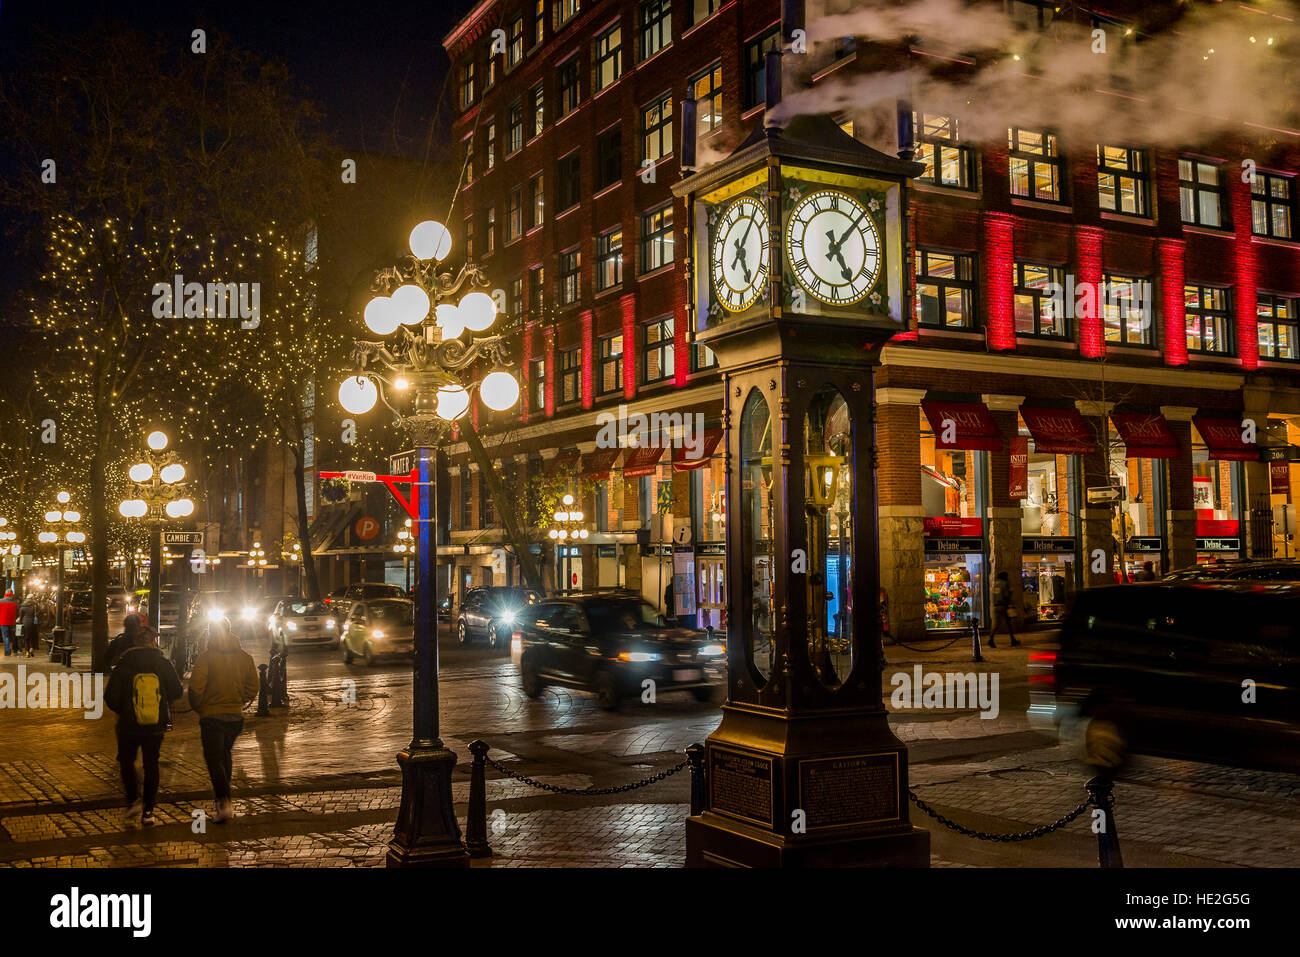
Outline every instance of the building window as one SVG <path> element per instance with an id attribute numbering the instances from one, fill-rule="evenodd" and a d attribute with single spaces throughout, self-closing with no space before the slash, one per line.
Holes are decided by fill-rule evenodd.
<path id="1" fill-rule="evenodd" d="M 497 78 L 497 60 L 496 56 L 490 54 L 486 62 L 485 91 L 490 89 L 495 85 Z"/>
<path id="2" fill-rule="evenodd" d="M 642 357 L 644 370 L 643 383 L 659 382 L 672 377 L 674 372 L 673 321 L 672 317 L 664 317 L 647 323 L 643 327 Z"/>
<path id="3" fill-rule="evenodd" d="M 469 260 L 473 258 L 474 254 L 474 218 L 472 214 L 465 218 L 465 239 L 466 259 Z"/>
<path id="4" fill-rule="evenodd" d="M 714 13 L 721 7 L 723 0 L 693 0 L 692 5 L 692 15 L 691 24 L 695 25 L 702 22 Z"/>
<path id="5" fill-rule="evenodd" d="M 554 0 L 553 5 L 553 9 L 555 20 L 555 27 L 557 30 L 569 22 L 578 14 L 580 5 L 578 0 Z"/>
<path id="6" fill-rule="evenodd" d="M 599 363 L 598 390 L 601 395 L 619 391 L 623 389 L 623 337 L 621 332 L 599 338 Z"/>
<path id="7" fill-rule="evenodd" d="M 1016 262 L 1015 266 L 1014 317 L 1016 334 L 1020 336 L 1065 339 L 1070 335 L 1069 325 L 1061 305 L 1063 270 L 1057 267 Z"/>
<path id="8" fill-rule="evenodd" d="M 581 255 L 579 246 L 559 254 L 559 297 L 561 305 L 569 305 L 577 302 L 581 295 Z"/>
<path id="9" fill-rule="evenodd" d="M 582 399 L 581 388 L 581 350 L 577 347 L 559 352 L 560 366 L 560 379 L 561 393 L 557 404 L 566 405 L 577 402 Z"/>
<path id="10" fill-rule="evenodd" d="M 309 271 L 317 265 L 319 256 L 318 229 L 316 225 L 312 224 L 306 229 L 304 241 L 304 271 Z"/>
<path id="11" fill-rule="evenodd" d="M 512 20 L 509 27 L 506 55 L 506 70 L 512 69 L 522 60 L 524 51 L 524 19 L 522 13 Z"/>
<path id="12" fill-rule="evenodd" d="M 559 67 L 558 72 L 559 107 L 559 116 L 564 117 L 577 108 L 579 101 L 579 62 L 578 57 L 574 56 Z"/>
<path id="13" fill-rule="evenodd" d="M 594 74 L 596 91 L 601 91 L 614 83 L 622 75 L 621 24 L 616 23 L 596 37 L 594 51 Z"/>
<path id="14" fill-rule="evenodd" d="M 1056 135 L 1047 132 L 1010 127 L 1008 131 L 1010 194 L 1041 201 L 1061 202 L 1062 162 L 1058 151 Z"/>
<path id="15" fill-rule="evenodd" d="M 967 190 L 974 189 L 976 181 L 973 148 L 960 144 L 958 121 L 952 115 L 918 112 L 914 116 L 916 147 L 915 160 L 925 164 L 925 172 L 917 179 L 938 185 Z"/>
<path id="16" fill-rule="evenodd" d="M 523 190 L 521 185 L 511 188 L 507 202 L 506 241 L 508 243 L 520 237 L 523 232 Z"/>
<path id="17" fill-rule="evenodd" d="M 1104 278 L 1104 295 L 1101 302 L 1105 341 L 1118 344 L 1142 346 L 1153 346 L 1154 313 L 1153 284 L 1149 279 L 1106 274 Z"/>
<path id="18" fill-rule="evenodd" d="M 597 193 L 621 180 L 622 165 L 621 126 L 616 125 L 599 134 L 597 138 L 596 159 L 595 186 Z"/>
<path id="19" fill-rule="evenodd" d="M 480 473 L 478 474 L 479 506 L 479 529 L 495 528 L 498 524 L 494 504 L 486 482 Z"/>
<path id="20" fill-rule="evenodd" d="M 529 307 L 535 318 L 544 306 L 545 298 L 545 271 L 543 266 L 538 265 L 530 267 L 528 274 L 528 285 Z"/>
<path id="21" fill-rule="evenodd" d="M 539 83 L 531 89 L 530 98 L 532 117 L 532 137 L 540 136 L 545 127 L 545 103 L 544 88 L 543 83 Z"/>
<path id="22" fill-rule="evenodd" d="M 597 237 L 597 256 L 595 282 L 597 290 L 605 290 L 621 284 L 623 275 L 622 230 L 620 226 Z"/>
<path id="23" fill-rule="evenodd" d="M 522 102 L 518 100 L 511 104 L 508 110 L 507 141 L 507 155 L 511 155 L 521 149 L 523 144 L 523 111 Z"/>
<path id="24" fill-rule="evenodd" d="M 655 270 L 673 261 L 672 204 L 668 203 L 663 206 L 642 215 L 640 268 L 643 273 Z"/>
<path id="25" fill-rule="evenodd" d="M 642 159 L 654 162 L 672 153 L 672 123 L 673 111 L 671 93 L 667 93 L 642 110 L 641 117 L 642 149 Z"/>
<path id="26" fill-rule="evenodd" d="M 475 62 L 471 59 L 461 64 L 459 71 L 459 103 L 462 111 L 467 109 L 475 102 Z"/>
<path id="27" fill-rule="evenodd" d="M 707 346 L 697 343 L 691 348 L 692 372 L 698 372 L 717 367 L 718 361 L 715 353 Z"/>
<path id="28" fill-rule="evenodd" d="M 1300 303 L 1297 299 L 1259 293 L 1257 302 L 1259 354 L 1261 358 L 1288 360 L 1300 360 Z"/>
<path id="29" fill-rule="evenodd" d="M 1136 149 L 1098 145 L 1098 170 L 1099 202 L 1101 209 L 1137 216 L 1146 216 L 1149 208 L 1147 192 L 1149 174 L 1145 151 Z"/>
<path id="30" fill-rule="evenodd" d="M 544 192 L 544 178 L 541 173 L 530 180 L 530 221 L 529 228 L 535 228 L 544 222 L 545 209 Z"/>
<path id="31" fill-rule="evenodd" d="M 557 215 L 579 203 L 581 197 L 580 152 L 576 150 L 558 160 L 556 174 L 556 197 Z"/>
<path id="32" fill-rule="evenodd" d="M 1294 195 L 1292 178 L 1276 174 L 1255 172 L 1252 187 L 1252 230 L 1255 235 L 1286 239 L 1293 239 L 1292 222 L 1292 211 Z"/>
<path id="33" fill-rule="evenodd" d="M 671 0 L 643 0 L 639 9 L 640 43 L 640 56 L 643 61 L 663 49 L 671 43 Z"/>
<path id="34" fill-rule="evenodd" d="M 722 72 L 720 63 L 716 63 L 707 70 L 693 78 L 688 84 L 687 95 L 697 101 L 697 136 L 701 138 L 717 129 L 722 124 Z"/>
<path id="35" fill-rule="evenodd" d="M 1223 190 L 1219 166 L 1213 163 L 1189 158 L 1179 158 L 1178 164 L 1180 187 L 1181 222 L 1208 227 L 1219 227 L 1223 225 L 1222 216 Z"/>
<path id="36" fill-rule="evenodd" d="M 743 106 L 746 110 L 764 103 L 766 96 L 766 55 L 769 50 L 779 49 L 780 35 L 779 26 L 775 26 L 745 46 L 745 76 Z"/>
<path id="37" fill-rule="evenodd" d="M 1186 343 L 1189 352 L 1230 355 L 1233 351 L 1228 289 L 1185 284 Z"/>
<path id="38" fill-rule="evenodd" d="M 496 248 L 496 206 L 490 206 L 486 208 L 485 217 L 486 253 L 494 252 Z"/>
<path id="39" fill-rule="evenodd" d="M 494 169 L 496 164 L 496 126 L 495 119 L 487 121 L 484 125 L 484 147 L 485 171 Z"/>
<path id="40" fill-rule="evenodd" d="M 974 296 L 976 285 L 973 254 L 921 248 L 917 250 L 916 272 L 916 320 L 920 326 L 951 329 L 969 329 L 975 326 Z"/>
<path id="41" fill-rule="evenodd" d="M 472 135 L 465 139 L 466 158 L 465 163 L 464 185 L 468 185 L 474 180 L 474 158 L 475 142 Z"/>
<path id="42" fill-rule="evenodd" d="M 509 307 L 512 311 L 511 314 L 517 317 L 521 317 L 524 313 L 523 292 L 523 282 L 522 278 L 517 277 L 511 280 L 511 290 Z"/>
<path id="43" fill-rule="evenodd" d="M 529 381 L 529 402 L 531 411 L 541 411 L 545 409 L 546 374 L 545 359 L 537 359 L 530 362 Z"/>
<path id="44" fill-rule="evenodd" d="M 542 44 L 544 40 L 545 25 L 546 19 L 546 0 L 535 0 L 533 26 L 533 45 L 537 46 Z"/>
<path id="45" fill-rule="evenodd" d="M 460 477 L 459 526 L 461 530 L 470 530 L 472 526 L 472 514 L 471 510 L 472 500 L 472 484 L 474 480 L 474 473 L 466 468 L 460 468 Z"/>

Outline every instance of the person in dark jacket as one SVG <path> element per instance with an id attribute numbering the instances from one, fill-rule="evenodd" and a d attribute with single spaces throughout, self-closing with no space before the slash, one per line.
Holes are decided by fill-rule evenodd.
<path id="1" fill-rule="evenodd" d="M 259 674 L 252 657 L 243 651 L 227 620 L 221 619 L 212 626 L 210 643 L 197 658 L 190 678 L 189 695 L 191 705 L 199 714 L 202 746 L 216 801 L 215 823 L 225 823 L 235 816 L 231 798 L 232 748 L 243 727 L 243 708 L 257 696 L 259 688 Z"/>
<path id="2" fill-rule="evenodd" d="M 25 652 L 27 657 L 33 657 L 35 652 L 39 645 L 40 614 L 36 600 L 29 592 L 18 610 L 18 618 L 17 623 L 21 631 L 22 648 Z"/>
<path id="3" fill-rule="evenodd" d="M 5 657 L 9 657 L 17 650 L 14 641 L 14 628 L 16 624 L 18 615 L 18 605 L 12 590 L 6 590 L 4 597 L 0 601 L 0 634 L 2 638 Z"/>
<path id="4" fill-rule="evenodd" d="M 1140 572 L 1135 577 L 1135 581 L 1140 582 L 1156 581 L 1157 579 L 1152 561 L 1145 561 Z"/>
<path id="5" fill-rule="evenodd" d="M 1011 589 L 1006 571 L 1000 571 L 996 574 L 992 592 L 992 602 L 994 615 L 992 628 L 988 640 L 988 647 L 995 648 L 994 638 L 998 631 L 1000 626 L 1004 625 L 1009 636 L 1011 645 L 1016 646 L 1021 643 L 1015 637 L 1010 613 L 1011 597 Z"/>
<path id="6" fill-rule="evenodd" d="M 148 826 L 155 823 L 154 810 L 160 780 L 159 759 L 165 732 L 170 724 L 170 704 L 182 696 L 183 688 L 174 668 L 156 646 L 154 633 L 142 628 L 137 631 L 134 645 L 123 653 L 111 673 L 104 695 L 106 705 L 118 715 L 116 730 L 118 745 L 118 759 L 127 805 L 123 822 L 129 827 L 141 824 Z M 136 776 L 134 762 L 138 750 L 143 756 L 143 801 Z"/>
<path id="7" fill-rule="evenodd" d="M 140 617 L 135 614 L 128 614 L 124 619 L 122 632 L 111 641 L 108 647 L 107 655 L 110 668 L 115 666 L 125 652 L 136 644 L 143 627 Z"/>

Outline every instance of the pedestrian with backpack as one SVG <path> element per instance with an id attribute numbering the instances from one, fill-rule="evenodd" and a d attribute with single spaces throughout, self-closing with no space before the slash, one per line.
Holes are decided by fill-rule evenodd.
<path id="1" fill-rule="evenodd" d="M 998 631 L 1000 626 L 1004 624 L 1012 646 L 1017 646 L 1021 643 L 1016 639 L 1012 625 L 1011 604 L 1011 589 L 1006 571 L 1000 571 L 996 574 L 992 592 L 992 602 L 994 614 L 992 628 L 988 641 L 988 647 L 995 648 L 994 638 Z"/>
<path id="2" fill-rule="evenodd" d="M 243 728 L 243 709 L 259 692 L 259 675 L 252 657 L 241 648 L 228 620 L 222 619 L 210 625 L 208 643 L 196 660 L 190 676 L 189 702 L 200 717 L 200 728 L 203 751 L 213 789 L 216 806 L 215 823 L 225 823 L 235 816 L 231 798 L 232 756 L 233 744 Z"/>
<path id="3" fill-rule="evenodd" d="M 0 634 L 3 640 L 4 657 L 9 657 L 17 650 L 14 641 L 14 631 L 18 618 L 18 604 L 11 589 L 6 591 L 4 597 L 0 601 Z"/>
<path id="4" fill-rule="evenodd" d="M 183 688 L 172 665 L 156 646 L 156 636 L 151 629 L 140 628 L 135 632 L 134 645 L 123 652 L 111 674 L 104 695 L 106 705 L 118 715 L 116 730 L 118 745 L 118 759 L 127 805 L 123 821 L 129 828 L 141 824 L 148 826 L 155 824 L 154 810 L 160 780 L 159 759 L 165 731 L 170 727 L 171 703 L 182 696 Z M 135 771 L 136 751 L 141 752 L 143 767 L 143 799 Z"/>
<path id="5" fill-rule="evenodd" d="M 30 592 L 25 597 L 23 603 L 19 605 L 16 632 L 22 643 L 22 650 L 28 658 L 34 657 L 35 651 L 39 649 L 40 633 L 40 609 L 37 601 Z"/>

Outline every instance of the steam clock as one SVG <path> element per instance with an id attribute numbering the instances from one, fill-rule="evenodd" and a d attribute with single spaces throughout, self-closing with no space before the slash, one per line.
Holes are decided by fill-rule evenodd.
<path id="1" fill-rule="evenodd" d="M 762 125 L 727 158 L 685 179 L 674 190 L 689 203 L 692 339 L 716 352 L 725 384 L 727 585 L 730 598 L 727 696 L 721 724 L 706 742 L 708 797 L 704 812 L 687 820 L 687 863 L 691 866 L 929 866 L 929 834 L 909 823 L 906 747 L 891 732 L 882 700 L 873 394 L 873 372 L 885 341 L 908 326 L 910 295 L 906 252 L 908 183 L 923 167 L 858 143 L 826 116 L 801 116 L 780 128 Z"/>

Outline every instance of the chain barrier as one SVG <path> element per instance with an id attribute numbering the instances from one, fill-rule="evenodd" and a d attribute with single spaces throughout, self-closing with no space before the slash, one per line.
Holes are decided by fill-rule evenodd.
<path id="1" fill-rule="evenodd" d="M 922 811 L 946 827 L 966 836 L 986 841 L 1009 843 L 1035 839 L 1063 828 L 1084 813 L 1094 802 L 1091 795 L 1074 809 L 1051 824 L 1040 826 L 1029 831 L 1007 834 L 994 834 L 975 830 L 952 821 L 933 809 L 909 787 L 909 799 Z"/>
<path id="2" fill-rule="evenodd" d="M 929 653 L 941 651 L 946 649 L 959 640 L 967 636 L 959 634 L 949 641 L 942 645 L 934 648 L 924 649 L 912 646 L 896 639 L 891 639 L 892 644 L 920 653 Z"/>
<path id="3" fill-rule="evenodd" d="M 627 792 L 659 782 L 689 766 L 689 759 L 684 759 L 675 766 L 643 780 L 623 785 L 600 788 L 589 787 L 580 789 L 568 788 L 542 782 L 512 770 L 489 757 L 485 757 L 485 763 L 507 777 L 521 782 L 535 788 L 558 794 L 577 795 L 608 795 Z"/>

